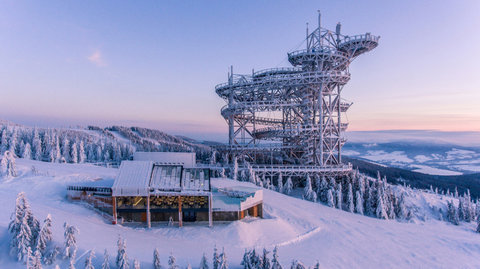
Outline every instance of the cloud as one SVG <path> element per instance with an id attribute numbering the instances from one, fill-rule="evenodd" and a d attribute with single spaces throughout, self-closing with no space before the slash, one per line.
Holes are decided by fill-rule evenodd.
<path id="1" fill-rule="evenodd" d="M 101 67 L 102 66 L 106 66 L 106 63 L 104 59 L 100 50 L 95 50 L 92 54 L 87 57 L 88 60 L 92 63 L 96 65 Z"/>

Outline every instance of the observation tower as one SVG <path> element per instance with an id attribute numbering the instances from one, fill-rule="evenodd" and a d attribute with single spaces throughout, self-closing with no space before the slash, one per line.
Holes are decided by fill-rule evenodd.
<path id="1" fill-rule="evenodd" d="M 345 142 L 344 133 L 348 126 L 344 116 L 351 104 L 341 99 L 341 91 L 350 78 L 349 65 L 357 57 L 377 47 L 379 38 L 369 33 L 351 36 L 341 34 L 341 23 L 337 24 L 335 32 L 321 27 L 321 17 L 319 12 L 318 19 L 318 26 L 311 34 L 307 29 L 304 49 L 288 52 L 288 60 L 292 67 L 273 68 L 259 71 L 247 75 L 234 74 L 232 68 L 228 75 L 228 82 L 215 86 L 215 92 L 228 103 L 220 110 L 228 125 L 229 135 L 228 144 L 218 149 L 231 161 L 237 159 L 242 167 L 248 162 L 257 175 L 274 178 L 280 175 L 303 179 L 307 176 L 320 176 L 341 177 L 351 171 L 352 165 L 342 163 L 341 149 Z"/>

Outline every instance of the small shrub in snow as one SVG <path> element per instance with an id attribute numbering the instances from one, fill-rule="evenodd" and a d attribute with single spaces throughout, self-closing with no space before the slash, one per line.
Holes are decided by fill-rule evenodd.
<path id="1" fill-rule="evenodd" d="M 157 248 L 155 248 L 153 255 L 153 265 L 154 269 L 161 269 L 162 267 L 161 265 L 159 252 Z"/>
<path id="2" fill-rule="evenodd" d="M 206 256 L 205 257 L 205 253 L 204 253 L 200 262 L 199 269 L 209 269 L 209 268 Z"/>
<path id="3" fill-rule="evenodd" d="M 107 249 L 105 249 L 104 252 L 103 261 L 101 267 L 103 269 L 110 269 L 110 265 L 109 256 Z"/>

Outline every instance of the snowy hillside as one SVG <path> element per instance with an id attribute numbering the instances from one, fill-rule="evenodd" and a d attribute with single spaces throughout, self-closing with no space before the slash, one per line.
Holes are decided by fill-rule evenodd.
<path id="1" fill-rule="evenodd" d="M 117 164 L 122 160 L 129 159 L 135 151 L 171 151 L 196 152 L 198 160 L 207 160 L 211 153 L 211 148 L 192 140 L 188 140 L 167 134 L 157 130 L 135 127 L 114 126 L 105 128 L 90 126 L 86 128 L 36 128 L 14 124 L 10 122 L 0 121 L 0 155 L 8 150 L 23 158 L 51 162 L 61 163 L 65 162 L 70 163 L 104 163 Z"/>
<path id="2" fill-rule="evenodd" d="M 108 250 L 113 265 L 116 253 L 118 234 L 126 239 L 128 258 L 140 260 L 142 268 L 151 268 L 154 247 L 159 249 L 162 265 L 166 266 L 168 257 L 172 253 L 177 259 L 177 263 L 184 269 L 188 262 L 196 269 L 204 252 L 210 264 L 214 246 L 225 248 L 230 268 L 241 268 L 240 263 L 245 249 L 266 247 L 270 251 L 278 245 L 280 263 L 287 268 L 295 258 L 312 267 L 317 260 L 322 268 L 480 268 L 480 235 L 474 232 L 474 223 L 462 223 L 458 226 L 437 220 L 440 207 L 446 213 L 446 196 L 407 189 L 407 202 L 415 216 L 411 221 L 381 220 L 335 209 L 264 189 L 264 219 L 248 218 L 241 221 L 229 223 L 215 223 L 212 229 L 202 224 L 188 225 L 181 228 L 158 225 L 147 231 L 143 226 L 111 225 L 110 220 L 83 205 L 69 202 L 65 199 L 67 184 L 100 178 L 110 179 L 115 177 L 117 170 L 85 164 L 57 164 L 17 159 L 19 177 L 11 179 L 1 179 L 0 190 L 0 268 L 25 268 L 22 264 L 15 262 L 8 254 L 9 235 L 7 229 L 17 193 L 24 191 L 31 204 L 34 215 L 42 221 L 48 213 L 52 214 L 54 243 L 60 246 L 63 244 L 63 223 L 67 222 L 77 226 L 79 230 L 78 241 L 77 268 L 82 268 L 88 251 L 95 248 L 97 255 L 93 263 L 100 267 L 104 249 Z M 212 183 L 218 186 L 251 184 L 225 179 L 214 179 Z M 67 261 L 57 260 L 63 269 L 67 266 Z"/>

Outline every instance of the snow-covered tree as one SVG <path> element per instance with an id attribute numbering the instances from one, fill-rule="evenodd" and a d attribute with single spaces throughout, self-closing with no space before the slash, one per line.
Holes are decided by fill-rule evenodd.
<path id="1" fill-rule="evenodd" d="M 9 146 L 8 150 L 14 155 L 18 154 L 17 153 L 17 146 L 18 140 L 17 142 L 18 136 L 18 134 L 17 129 L 13 129 L 13 131 L 10 137 Z"/>
<path id="2" fill-rule="evenodd" d="M 215 245 L 214 248 L 212 263 L 213 264 L 212 268 L 215 269 L 219 269 L 220 259 L 217 248 Z"/>
<path id="3" fill-rule="evenodd" d="M 37 237 L 36 250 L 39 250 L 42 255 L 44 255 L 47 247 L 50 241 L 51 242 L 52 240 L 52 233 L 51 229 L 52 225 L 51 215 L 49 214 L 48 214 Z"/>
<path id="4" fill-rule="evenodd" d="M 367 188 L 365 194 L 366 197 L 365 202 L 365 211 L 366 215 L 373 216 L 375 215 L 374 205 L 375 203 L 373 192 L 373 187 L 372 187 L 368 184 L 367 183 Z"/>
<path id="5" fill-rule="evenodd" d="M 41 256 L 41 252 L 40 254 L 39 250 L 36 250 L 33 257 L 32 258 L 29 267 L 28 265 L 28 269 L 42 269 Z"/>
<path id="6" fill-rule="evenodd" d="M 34 219 L 32 214 L 27 200 L 24 193 L 22 192 L 17 195 L 14 215 L 12 213 L 11 221 L 9 225 L 9 231 L 12 237 L 11 242 L 11 247 L 10 251 L 11 255 L 16 257 L 18 261 L 28 262 L 28 256 L 33 246 L 32 242 L 35 242 L 31 227 L 35 228 L 34 223 L 31 219 Z"/>
<path id="7" fill-rule="evenodd" d="M 157 248 L 155 248 L 153 255 L 153 265 L 154 269 L 161 269 L 162 267 L 161 265 L 159 252 Z"/>
<path id="8" fill-rule="evenodd" d="M 32 238 L 30 227 L 28 226 L 27 219 L 24 217 L 20 226 L 20 229 L 14 241 L 17 246 L 16 249 L 16 256 L 18 261 L 28 262 L 29 255 L 31 255 L 31 236 Z"/>
<path id="9" fill-rule="evenodd" d="M 291 269 L 306 269 L 305 265 L 301 262 L 297 260 L 295 260 L 292 262 Z"/>
<path id="10" fill-rule="evenodd" d="M 118 249 L 117 253 L 116 264 L 118 269 L 127 269 L 129 268 L 129 264 L 128 257 L 126 251 L 126 240 L 125 240 L 120 237 L 119 238 L 117 241 L 117 245 Z"/>
<path id="11" fill-rule="evenodd" d="M 43 260 L 46 265 L 50 265 L 54 263 L 55 262 L 57 257 L 60 253 L 61 249 L 57 246 L 55 246 L 44 255 L 44 259 Z"/>
<path id="12" fill-rule="evenodd" d="M 90 250 L 88 255 L 85 260 L 85 267 L 83 268 L 88 269 L 94 269 L 94 267 L 92 263 L 92 260 L 95 256 L 95 252 L 94 250 Z"/>
<path id="13" fill-rule="evenodd" d="M 209 160 L 211 165 L 213 165 L 217 163 L 216 158 L 216 152 L 214 149 L 211 153 L 210 160 Z"/>
<path id="14" fill-rule="evenodd" d="M 168 262 L 169 269 L 176 269 L 179 267 L 176 264 L 176 259 L 173 255 L 172 252 L 169 257 Z"/>
<path id="15" fill-rule="evenodd" d="M 204 252 L 202 258 L 200 262 L 199 269 L 209 269 L 208 262 L 205 254 Z"/>
<path id="16" fill-rule="evenodd" d="M 283 178 L 281 173 L 280 173 L 278 178 L 277 181 L 277 190 L 279 193 L 283 193 L 284 191 L 283 182 Z"/>
<path id="17" fill-rule="evenodd" d="M 311 182 L 311 178 L 307 175 L 304 191 L 304 195 L 303 193 L 304 199 L 311 201 L 316 202 L 317 196 L 315 192 L 313 191 Z"/>
<path id="18" fill-rule="evenodd" d="M 342 186 L 340 182 L 337 184 L 336 195 L 335 193 L 336 201 L 336 208 L 341 209 L 342 209 Z"/>
<path id="19" fill-rule="evenodd" d="M 232 175 L 233 180 L 237 181 L 238 179 L 238 161 L 236 156 L 234 156 L 233 159 L 233 177 Z"/>
<path id="20" fill-rule="evenodd" d="M 248 250 L 246 248 L 242 259 L 241 265 L 242 265 L 244 269 L 252 269 L 253 267 L 250 260 L 250 253 L 246 251 Z"/>
<path id="21" fill-rule="evenodd" d="M 43 151 L 42 147 L 42 143 L 39 136 L 38 130 L 35 127 L 34 132 L 32 144 L 33 145 L 34 159 L 36 160 L 42 160 Z"/>
<path id="22" fill-rule="evenodd" d="M 78 155 L 79 157 L 78 162 L 81 163 L 85 163 L 86 159 L 86 156 L 84 144 L 83 139 L 81 142 L 80 140 L 79 149 Z"/>
<path id="23" fill-rule="evenodd" d="M 22 158 L 27 159 L 31 159 L 31 147 L 29 143 L 27 142 L 25 145 L 24 149 L 22 153 Z"/>
<path id="24" fill-rule="evenodd" d="M 192 269 L 192 267 L 190 263 L 188 263 L 186 269 Z"/>
<path id="25" fill-rule="evenodd" d="M 9 150 L 8 150 L 4 152 L 3 157 L 1 161 L 1 165 L 5 172 L 5 175 L 8 177 L 15 177 L 17 176 L 17 172 L 15 160 L 15 155 Z"/>
<path id="26" fill-rule="evenodd" d="M 275 247 L 273 251 L 273 255 L 271 265 L 271 269 L 283 269 L 279 261 L 278 253 L 278 249 L 275 245 Z"/>
<path id="27" fill-rule="evenodd" d="M 78 163 L 78 153 L 77 146 L 76 142 L 74 142 L 71 147 L 70 158 L 71 162 L 74 163 Z"/>
<path id="28" fill-rule="evenodd" d="M 75 257 L 77 248 L 76 241 L 76 235 L 74 234 L 78 233 L 78 229 L 74 226 L 70 225 L 65 222 L 64 225 L 64 240 L 65 238 L 64 247 L 64 256 L 69 259 L 73 259 Z"/>
<path id="29" fill-rule="evenodd" d="M 476 232 L 479 233 L 480 233 L 480 217 L 478 217 L 477 220 L 477 225 Z"/>
<path id="30" fill-rule="evenodd" d="M 8 148 L 7 131 L 5 127 L 2 131 L 1 135 L 0 146 L 0 154 L 3 154 Z"/>
<path id="31" fill-rule="evenodd" d="M 263 251 L 263 255 L 261 260 L 262 264 L 261 265 L 261 269 L 271 269 L 271 265 L 270 260 L 268 257 L 268 253 L 269 253 L 264 247 Z"/>
<path id="32" fill-rule="evenodd" d="M 357 189 L 356 194 L 356 199 L 355 208 L 355 212 L 362 215 L 364 214 L 363 201 L 361 193 Z"/>
<path id="33" fill-rule="evenodd" d="M 331 187 L 327 192 L 327 205 L 330 207 L 335 207 L 335 205 L 333 193 L 334 190 Z"/>
<path id="34" fill-rule="evenodd" d="M 70 156 L 70 143 L 69 139 L 65 136 L 63 140 L 62 147 L 62 157 L 66 160 L 64 161 L 69 162 Z"/>
<path id="35" fill-rule="evenodd" d="M 352 214 L 354 211 L 354 207 L 355 209 L 354 202 L 353 191 L 351 183 L 349 183 L 348 186 L 347 198 L 347 202 L 346 207 L 347 205 L 347 211 L 351 212 Z"/>
<path id="36" fill-rule="evenodd" d="M 376 217 L 380 219 L 388 219 L 387 213 L 385 207 L 384 202 L 382 198 L 381 191 L 377 191 L 377 195 L 376 204 L 377 205 L 375 213 Z"/>
<path id="37" fill-rule="evenodd" d="M 312 268 L 315 269 L 320 269 L 320 265 L 318 261 L 317 261 L 314 267 Z"/>
<path id="38" fill-rule="evenodd" d="M 75 260 L 76 252 L 73 257 L 72 255 L 72 258 L 70 258 L 69 263 L 68 269 L 75 269 Z"/>
<path id="39" fill-rule="evenodd" d="M 101 269 L 110 269 L 109 253 L 108 252 L 106 248 L 104 251 L 103 261 L 101 267 Z M 157 269 L 156 267 L 155 269 Z"/>
<path id="40" fill-rule="evenodd" d="M 317 195 L 319 200 L 324 203 L 327 203 L 327 197 L 329 186 L 328 188 L 328 183 L 325 178 L 326 177 L 322 176 L 319 187 L 318 187 L 317 191 Z"/>
<path id="41" fill-rule="evenodd" d="M 138 260 L 136 259 L 134 259 L 134 269 L 140 269 L 140 264 Z"/>
<path id="42" fill-rule="evenodd" d="M 290 195 L 293 189 L 293 185 L 291 177 L 288 177 L 284 187 L 284 193 L 288 195 Z"/>
<path id="43" fill-rule="evenodd" d="M 400 197 L 397 201 L 397 205 L 395 207 L 395 214 L 398 219 L 405 219 L 407 214 L 404 200 L 405 200 L 404 193 L 402 193 Z"/>
<path id="44" fill-rule="evenodd" d="M 61 154 L 61 150 L 59 138 L 58 136 L 55 136 L 55 148 L 54 153 L 55 157 L 54 158 L 56 163 L 60 163 L 62 158 Z"/>
<path id="45" fill-rule="evenodd" d="M 219 261 L 218 268 L 221 269 L 228 269 L 228 263 L 226 254 L 224 249 L 222 249 L 222 253 L 219 256 Z"/>

